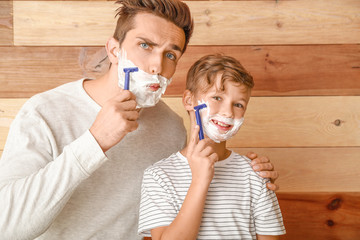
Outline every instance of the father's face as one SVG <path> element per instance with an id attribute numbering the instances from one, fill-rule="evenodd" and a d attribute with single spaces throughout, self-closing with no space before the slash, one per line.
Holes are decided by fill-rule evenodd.
<path id="1" fill-rule="evenodd" d="M 179 59 L 181 57 L 185 42 L 185 35 L 183 30 L 172 23 L 162 18 L 149 13 L 138 13 L 134 19 L 134 28 L 127 32 L 126 36 L 121 45 L 121 49 L 125 50 L 127 54 L 127 58 L 142 70 L 151 74 L 158 74 L 169 79 L 172 77 L 175 72 L 176 66 Z"/>

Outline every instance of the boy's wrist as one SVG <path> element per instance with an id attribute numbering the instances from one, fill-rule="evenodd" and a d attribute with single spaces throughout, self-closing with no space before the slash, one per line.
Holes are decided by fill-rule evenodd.
<path id="1" fill-rule="evenodd" d="M 202 190 L 206 190 L 206 193 L 210 185 L 211 181 L 210 179 L 210 181 L 205 179 L 195 179 L 193 178 L 191 182 L 190 187 L 195 188 L 200 191 Z"/>

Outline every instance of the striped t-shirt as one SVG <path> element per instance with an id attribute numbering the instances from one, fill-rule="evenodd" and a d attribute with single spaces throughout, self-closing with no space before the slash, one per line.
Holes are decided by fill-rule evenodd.
<path id="1" fill-rule="evenodd" d="M 276 196 L 274 192 L 266 188 L 266 184 L 267 180 L 260 177 L 252 170 L 249 159 L 234 152 L 232 152 L 228 158 L 215 164 L 215 172 L 214 177 L 209 187 L 201 224 L 197 239 L 256 239 L 256 234 L 263 235 L 280 235 L 285 234 L 285 230 L 280 209 Z M 186 195 L 192 179 L 191 170 L 185 157 L 179 151 L 166 159 L 161 160 L 145 170 L 142 185 L 138 233 L 144 236 L 150 236 L 150 230 L 162 226 L 169 226 L 176 217 L 181 207 Z"/>

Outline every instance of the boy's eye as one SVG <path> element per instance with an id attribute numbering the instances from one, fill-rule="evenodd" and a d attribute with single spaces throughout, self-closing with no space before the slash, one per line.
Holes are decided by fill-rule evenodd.
<path id="1" fill-rule="evenodd" d="M 148 49 L 149 47 L 150 46 L 146 43 L 140 43 L 140 47 L 144 49 Z"/>
<path id="2" fill-rule="evenodd" d="M 235 107 L 242 108 L 244 107 L 241 103 L 238 103 L 234 104 Z"/>
<path id="3" fill-rule="evenodd" d="M 220 101 L 221 99 L 221 97 L 215 96 L 211 98 L 215 99 L 213 100 Z"/>
<path id="4" fill-rule="evenodd" d="M 172 53 L 166 53 L 166 57 L 171 60 L 176 60 L 176 56 Z"/>

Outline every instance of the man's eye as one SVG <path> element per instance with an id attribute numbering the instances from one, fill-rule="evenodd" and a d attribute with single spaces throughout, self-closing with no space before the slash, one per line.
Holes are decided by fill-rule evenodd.
<path id="1" fill-rule="evenodd" d="M 242 108 L 244 107 L 241 103 L 238 103 L 234 104 L 235 107 Z"/>
<path id="2" fill-rule="evenodd" d="M 172 53 L 166 53 L 166 57 L 171 60 L 176 60 L 176 56 Z"/>
<path id="3" fill-rule="evenodd" d="M 144 49 L 148 49 L 149 47 L 150 46 L 146 43 L 140 43 L 140 47 Z"/>

